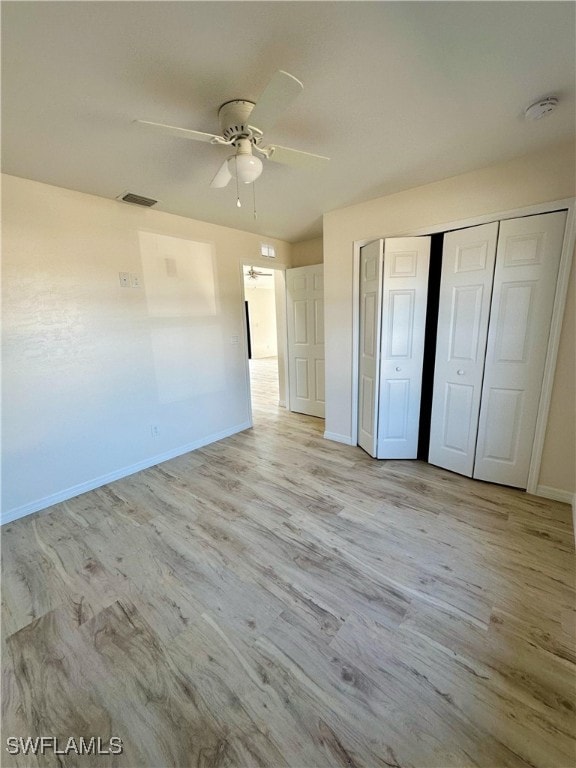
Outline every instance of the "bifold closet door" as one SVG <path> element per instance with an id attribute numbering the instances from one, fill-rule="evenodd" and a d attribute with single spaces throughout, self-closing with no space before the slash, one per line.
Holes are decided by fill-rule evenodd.
<path id="1" fill-rule="evenodd" d="M 498 222 L 446 233 L 444 238 L 433 393 L 428 462 L 470 477 L 473 472 L 487 337 L 491 295 L 498 233 Z"/>
<path id="2" fill-rule="evenodd" d="M 546 214 L 503 221 L 500 225 L 481 405 L 473 477 L 480 479 L 526 489 L 534 438 L 566 218 L 566 211 Z"/>
<path id="3" fill-rule="evenodd" d="M 378 240 L 368 244 L 360 249 L 360 317 L 358 399 L 358 444 L 370 455 L 376 458 L 377 446 L 377 427 L 379 400 L 379 369 L 381 322 L 383 253 L 383 240 Z"/>
<path id="4" fill-rule="evenodd" d="M 377 437 L 377 458 L 413 459 L 417 457 L 420 413 L 430 250 L 430 237 L 413 237 L 409 238 L 387 238 L 384 242 L 384 254 L 379 402 Z"/>
<path id="5" fill-rule="evenodd" d="M 358 444 L 374 458 L 416 458 L 417 454 L 430 248 L 430 237 L 382 239 L 363 247 L 360 253 L 360 333 L 359 358 Z"/>

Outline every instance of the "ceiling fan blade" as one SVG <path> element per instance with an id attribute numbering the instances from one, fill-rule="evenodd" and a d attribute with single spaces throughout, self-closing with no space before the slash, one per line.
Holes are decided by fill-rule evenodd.
<path id="1" fill-rule="evenodd" d="M 273 76 L 258 100 L 249 117 L 249 124 L 263 132 L 273 126 L 282 113 L 302 91 L 303 85 L 299 80 L 285 71 L 279 70 Z"/>
<path id="2" fill-rule="evenodd" d="M 135 120 L 139 125 L 143 125 L 162 132 L 166 134 L 170 134 L 182 138 L 210 143 L 227 144 L 226 140 L 219 136 L 212 134 L 158 123 L 140 120 Z"/>
<path id="3" fill-rule="evenodd" d="M 246 272 L 245 275 L 247 277 L 254 280 L 262 276 L 273 276 L 273 273 L 267 273 L 260 271 L 256 270 L 252 268 Z"/>
<path id="4" fill-rule="evenodd" d="M 211 188 L 222 188 L 227 186 L 232 177 L 228 167 L 228 160 L 225 160 L 216 174 L 212 181 L 210 185 Z"/>
<path id="5" fill-rule="evenodd" d="M 317 169 L 322 167 L 331 159 L 328 157 L 289 148 L 277 145 L 269 145 L 261 149 L 264 153 L 271 161 L 306 169 Z"/>

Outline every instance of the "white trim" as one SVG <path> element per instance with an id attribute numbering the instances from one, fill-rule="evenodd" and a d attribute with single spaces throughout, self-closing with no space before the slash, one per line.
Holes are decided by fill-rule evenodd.
<path id="1" fill-rule="evenodd" d="M 242 347 L 244 351 L 245 363 L 245 380 L 248 403 L 248 413 L 250 426 L 253 426 L 252 398 L 250 368 L 250 359 L 248 353 L 248 326 L 246 316 L 246 303 L 247 303 L 244 278 L 244 262 L 240 260 L 239 264 L 241 285 L 242 305 L 241 319 L 242 331 Z"/>
<path id="2" fill-rule="evenodd" d="M 561 331 L 573 254 L 576 243 L 576 198 L 572 197 L 533 205 L 501 212 L 496 212 L 475 217 L 386 235 L 385 237 L 426 236 L 503 220 L 564 210 L 568 212 L 554 303 L 548 347 L 535 432 L 534 443 L 527 484 L 527 492 L 537 494 L 537 483 L 540 472 L 544 441 L 548 418 Z M 353 338 L 351 427 L 353 436 L 356 417 L 358 392 L 358 340 Z M 359 247 L 377 238 L 369 240 L 358 240 L 353 242 L 353 259 L 354 283 L 359 277 Z M 353 311 L 352 324 L 353 332 L 358 336 L 359 310 L 358 301 L 353 301 Z"/>
<path id="3" fill-rule="evenodd" d="M 6 524 L 82 494 L 169 460 L 248 429 L 252 426 L 249 421 L 222 431 L 139 462 L 85 482 L 19 507 L 12 509 L 1 515 L 0 525 Z"/>
<path id="4" fill-rule="evenodd" d="M 576 495 L 569 491 L 564 490 L 542 485 L 538 485 L 535 490 L 535 494 L 534 495 L 549 499 L 573 505 Z"/>
<path id="5" fill-rule="evenodd" d="M 287 291 L 287 270 L 292 267 L 287 267 L 277 273 L 284 283 L 280 287 L 283 298 L 283 311 L 284 309 L 283 326 L 282 345 L 278 344 L 278 349 L 282 348 L 283 352 L 284 380 L 284 398 L 280 404 L 289 411 L 290 395 L 289 361 L 288 338 L 288 314 Z"/>
<path id="6" fill-rule="evenodd" d="M 355 446 L 356 444 L 350 436 L 325 431 L 323 435 L 324 439 L 330 440 L 335 442 L 344 444 L 346 445 Z"/>

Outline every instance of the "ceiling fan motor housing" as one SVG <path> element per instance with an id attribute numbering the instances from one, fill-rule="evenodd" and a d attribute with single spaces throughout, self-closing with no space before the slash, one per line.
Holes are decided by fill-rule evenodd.
<path id="1" fill-rule="evenodd" d="M 232 100 L 221 105 L 218 113 L 222 136 L 228 141 L 235 142 L 240 139 L 249 139 L 252 143 L 256 143 L 256 137 L 252 128 L 249 127 L 248 122 L 249 117 L 256 103 L 245 100 Z"/>

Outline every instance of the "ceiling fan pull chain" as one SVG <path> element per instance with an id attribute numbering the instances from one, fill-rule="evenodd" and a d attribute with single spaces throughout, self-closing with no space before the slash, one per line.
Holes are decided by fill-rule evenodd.
<path id="1" fill-rule="evenodd" d="M 253 215 L 255 221 L 257 218 L 256 200 L 255 181 L 252 183 L 253 191 Z"/>
<path id="2" fill-rule="evenodd" d="M 237 160 L 237 156 L 236 154 L 234 158 L 235 162 L 235 167 L 236 172 L 235 174 L 236 178 L 236 182 L 237 202 L 236 204 L 239 209 L 241 206 L 241 202 L 239 196 L 239 186 L 238 175 Z"/>

